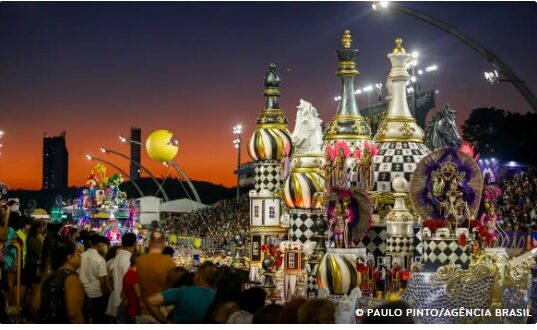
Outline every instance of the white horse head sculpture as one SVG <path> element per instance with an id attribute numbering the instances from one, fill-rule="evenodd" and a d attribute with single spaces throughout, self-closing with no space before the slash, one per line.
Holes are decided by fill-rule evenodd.
<path id="1" fill-rule="evenodd" d="M 313 107 L 311 103 L 301 99 L 298 108 L 294 131 L 292 134 L 292 142 L 295 149 L 294 155 L 302 155 L 306 153 L 310 153 L 321 154 L 322 138 L 323 137 L 321 125 L 322 121 L 318 116 L 317 110 Z"/>

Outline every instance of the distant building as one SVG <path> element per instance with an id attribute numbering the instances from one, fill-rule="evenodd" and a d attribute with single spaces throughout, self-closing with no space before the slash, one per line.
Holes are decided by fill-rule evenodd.
<path id="1" fill-rule="evenodd" d="M 52 189 L 59 190 L 66 190 L 68 187 L 68 152 L 66 146 L 66 133 L 62 132 L 59 136 L 51 137 L 44 136 L 43 141 L 43 163 L 42 186 L 43 191 Z"/>
<path id="2" fill-rule="evenodd" d="M 248 163 L 241 164 L 241 165 L 238 171 L 239 173 L 239 186 L 242 188 L 249 187 L 253 187 L 255 183 L 255 169 L 253 161 Z M 237 170 L 235 170 L 234 172 L 235 176 L 237 174 Z"/>
<path id="3" fill-rule="evenodd" d="M 135 163 L 141 164 L 141 146 L 139 143 L 141 143 L 141 128 L 131 128 L 130 136 L 130 140 L 134 141 L 138 143 L 130 143 L 131 152 L 130 173 L 130 180 L 136 180 L 140 179 L 140 166 Z"/>

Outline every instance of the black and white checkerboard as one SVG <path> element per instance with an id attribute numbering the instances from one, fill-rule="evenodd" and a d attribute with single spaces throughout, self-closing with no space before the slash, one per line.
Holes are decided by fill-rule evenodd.
<path id="1" fill-rule="evenodd" d="M 307 297 L 309 298 L 313 298 L 317 297 L 319 286 L 318 287 L 317 276 L 317 272 L 318 264 L 313 265 L 313 269 L 311 268 L 311 264 L 310 264 L 306 267 L 307 269 L 307 274 L 308 272 L 307 281 Z"/>
<path id="2" fill-rule="evenodd" d="M 412 142 L 387 142 L 379 144 L 379 152 L 373 159 L 374 181 L 373 191 L 377 191 L 388 192 L 392 191 L 391 183 L 394 178 L 399 177 L 404 177 L 409 183 L 412 174 L 422 158 L 430 152 L 425 144 Z"/>
<path id="3" fill-rule="evenodd" d="M 421 258 L 423 254 L 423 249 L 422 230 L 422 226 L 420 225 L 416 225 L 413 227 L 414 235 L 413 245 L 414 247 L 414 255 L 415 259 L 417 257 L 421 259 Z"/>
<path id="4" fill-rule="evenodd" d="M 423 272 L 435 272 L 439 267 L 454 263 L 460 265 L 464 269 L 468 269 L 470 262 L 470 254 L 471 250 L 468 244 L 463 247 L 458 244 L 458 238 L 436 238 L 432 239 L 426 238 L 423 241 Z"/>
<path id="5" fill-rule="evenodd" d="M 302 243 L 304 243 L 312 238 L 315 233 L 313 228 L 316 220 L 318 219 L 319 215 L 308 210 L 298 209 L 290 209 L 289 212 L 290 220 L 289 235 L 292 241 L 299 241 Z"/>
<path id="6" fill-rule="evenodd" d="M 413 256 L 413 237 L 392 237 L 388 236 L 386 240 L 386 255 L 390 255 L 399 256 L 406 255 Z"/>
<path id="7" fill-rule="evenodd" d="M 384 257 L 386 253 L 387 246 L 386 245 L 386 226 L 380 225 L 372 225 L 366 236 L 362 239 L 358 245 L 358 247 L 364 247 L 367 249 L 367 253 L 375 256 L 375 261 L 379 257 Z"/>
<path id="8" fill-rule="evenodd" d="M 273 192 L 280 188 L 281 185 L 280 180 L 280 166 L 278 162 L 274 161 L 266 161 L 262 162 L 257 162 L 254 169 L 255 177 L 255 184 L 254 188 L 258 193 L 262 190 L 267 190 Z"/>

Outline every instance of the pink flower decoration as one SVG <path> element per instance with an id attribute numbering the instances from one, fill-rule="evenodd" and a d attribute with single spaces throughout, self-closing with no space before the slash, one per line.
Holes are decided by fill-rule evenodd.
<path id="1" fill-rule="evenodd" d="M 289 143 L 286 143 L 285 146 L 284 151 L 285 149 L 285 155 L 288 156 L 290 155 L 291 147 Z"/>
<path id="2" fill-rule="evenodd" d="M 326 152 L 327 150 L 329 154 L 331 159 L 334 160 L 336 156 L 337 155 L 336 150 L 333 146 L 327 146 L 326 148 Z"/>
<path id="3" fill-rule="evenodd" d="M 361 152 L 359 148 L 356 148 L 355 151 L 355 157 L 358 161 L 359 160 L 361 156 Z"/>
<path id="4" fill-rule="evenodd" d="M 351 154 L 352 153 L 348 145 L 345 141 L 341 140 L 337 141 L 334 146 L 336 150 L 337 151 L 341 148 L 342 149 L 345 156 L 345 157 L 349 157 Z M 337 153 L 336 151 L 336 155 Z"/>

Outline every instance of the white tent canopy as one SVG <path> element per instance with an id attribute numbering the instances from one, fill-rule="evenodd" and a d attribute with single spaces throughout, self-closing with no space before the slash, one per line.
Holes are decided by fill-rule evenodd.
<path id="1" fill-rule="evenodd" d="M 160 204 L 160 212 L 181 213 L 186 213 L 191 212 L 208 206 L 193 200 L 186 198 L 182 198 L 184 199 L 179 199 L 166 202 Z"/>

